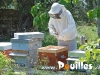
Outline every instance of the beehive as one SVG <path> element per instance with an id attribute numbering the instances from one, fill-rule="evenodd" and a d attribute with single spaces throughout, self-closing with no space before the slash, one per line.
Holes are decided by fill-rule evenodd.
<path id="1" fill-rule="evenodd" d="M 61 62 L 66 63 L 66 59 L 68 58 L 68 54 L 67 47 L 63 46 L 48 46 L 44 47 L 38 48 L 38 60 L 41 64 L 39 65 L 45 65 L 52 66 L 56 66 L 58 63 L 58 61 L 63 61 Z"/>
<path id="2" fill-rule="evenodd" d="M 9 54 L 12 50 L 12 43 L 10 42 L 0 42 L 0 51 L 4 53 L 7 57 L 10 57 Z"/>
<path id="3" fill-rule="evenodd" d="M 41 47 L 42 47 L 42 41 L 44 37 L 44 34 L 40 32 L 26 32 L 22 33 L 23 32 L 19 33 L 14 33 L 14 38 L 10 38 L 12 39 L 10 40 L 12 43 L 12 50 L 13 50 L 11 54 L 10 55 L 14 60 L 15 58 L 16 63 L 20 65 L 20 66 L 29 67 L 33 67 L 35 62 L 36 62 L 37 56 L 37 49 Z"/>

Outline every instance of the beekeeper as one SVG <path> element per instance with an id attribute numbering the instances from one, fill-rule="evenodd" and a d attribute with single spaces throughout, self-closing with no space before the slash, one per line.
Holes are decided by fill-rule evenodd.
<path id="1" fill-rule="evenodd" d="M 58 3 L 53 3 L 49 12 L 48 12 L 50 16 L 50 19 L 48 25 L 49 30 L 50 34 L 56 37 L 58 41 L 58 46 L 68 46 L 68 51 L 76 50 L 77 48 L 77 44 L 76 39 L 77 35 L 77 31 L 76 27 L 75 22 L 71 13 L 69 12 L 71 11 L 69 11 L 64 7 L 65 6 Z"/>

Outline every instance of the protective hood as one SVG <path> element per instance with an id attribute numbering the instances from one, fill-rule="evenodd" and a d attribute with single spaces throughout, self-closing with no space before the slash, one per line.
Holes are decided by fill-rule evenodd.
<path id="1" fill-rule="evenodd" d="M 53 3 L 49 12 L 47 13 L 52 14 L 58 14 L 61 9 L 63 9 L 64 5 L 62 5 L 58 3 Z"/>

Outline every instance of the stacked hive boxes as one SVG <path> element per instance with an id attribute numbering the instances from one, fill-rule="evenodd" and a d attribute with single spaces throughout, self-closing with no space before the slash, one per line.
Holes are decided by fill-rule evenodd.
<path id="1" fill-rule="evenodd" d="M 85 57 L 85 51 L 77 50 L 73 51 L 69 51 L 68 54 L 68 59 L 66 59 L 68 64 L 74 63 L 74 62 L 79 60 L 79 58 L 84 57 Z"/>
<path id="2" fill-rule="evenodd" d="M 77 50 L 73 50 L 75 51 L 69 51 L 68 54 L 68 58 L 65 60 L 67 60 L 67 64 L 72 65 L 70 64 L 75 64 L 75 61 L 79 62 L 76 64 L 78 65 L 74 67 L 73 70 L 77 70 L 82 72 L 83 70 L 83 72 L 87 70 L 83 69 L 83 64 L 85 63 L 84 61 L 82 65 L 80 62 L 79 58 L 84 57 L 85 57 L 85 51 Z M 80 63 L 80 64 L 79 65 L 79 63 Z"/>
<path id="3" fill-rule="evenodd" d="M 44 37 L 44 34 L 40 32 L 26 32 L 24 33 L 14 33 L 14 38 L 11 38 L 12 46 L 12 52 L 9 54 L 11 57 L 12 58 L 16 61 L 15 62 L 21 66 L 28 67 L 33 67 L 33 66 L 37 59 L 37 49 L 40 47 L 42 47 L 42 41 Z"/>
<path id="4" fill-rule="evenodd" d="M 9 42 L 0 42 L 0 52 L 3 52 L 8 58 L 9 56 L 9 54 L 12 50 L 12 46 L 10 45 L 13 45 Z"/>

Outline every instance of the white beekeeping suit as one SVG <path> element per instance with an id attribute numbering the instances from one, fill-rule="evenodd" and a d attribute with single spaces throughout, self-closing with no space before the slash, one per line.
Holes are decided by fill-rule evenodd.
<path id="1" fill-rule="evenodd" d="M 48 12 L 50 16 L 50 19 L 48 25 L 49 30 L 50 34 L 55 36 L 58 40 L 58 45 L 64 45 L 65 42 L 68 47 L 68 44 L 70 47 L 71 43 L 70 45 L 67 43 L 70 41 L 75 39 L 76 40 L 77 35 L 77 31 L 74 19 L 73 18 L 71 13 L 69 12 L 71 11 L 69 11 L 64 7 L 65 6 L 58 3 L 53 3 L 53 5 L 51 7 L 50 11 Z M 60 19 L 58 19 L 53 15 L 60 13 L 59 15 Z M 76 44 L 72 41 L 73 42 L 72 45 L 73 43 Z"/>

